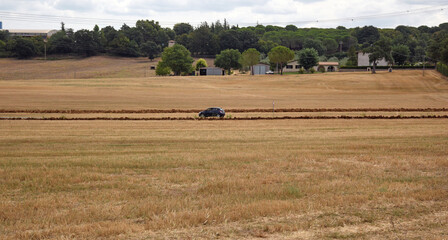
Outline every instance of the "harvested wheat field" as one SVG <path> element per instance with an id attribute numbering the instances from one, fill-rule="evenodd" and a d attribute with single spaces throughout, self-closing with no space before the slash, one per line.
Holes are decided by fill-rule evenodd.
<path id="1" fill-rule="evenodd" d="M 0 229 L 3 238 L 11 239 L 24 238 L 42 239 L 51 238 L 117 238 L 121 239 L 212 238 L 332 239 L 441 239 L 447 237 L 448 217 L 448 120 L 428 119 L 424 120 L 301 120 L 219 122 L 163 121 L 148 122 L 118 121 L 78 121 L 72 122 L 54 121 L 4 121 L 0 123 L 1 132 L 0 151 L 1 160 Z"/>
<path id="2" fill-rule="evenodd" d="M 219 106 L 225 109 L 243 109 L 247 108 L 272 109 L 273 100 L 276 108 L 448 108 L 448 81 L 431 69 L 423 78 L 421 71 L 396 71 L 392 73 L 381 72 L 375 75 L 367 73 L 336 73 L 305 75 L 263 76 L 221 76 L 209 77 L 203 76 L 181 77 L 116 78 L 92 79 L 59 79 L 35 80 L 31 79 L 17 80 L 0 80 L 0 109 L 17 110 L 30 109 L 83 110 L 81 109 L 108 110 L 176 109 L 202 109 L 214 106 Z"/>
<path id="3" fill-rule="evenodd" d="M 408 71 L 382 72 L 375 75 L 364 73 L 336 73 L 305 75 L 264 76 L 188 77 L 95 76 L 87 79 L 58 78 L 57 69 L 51 77 L 41 79 L 45 66 L 35 77 L 17 77 L 11 69 L 0 81 L 0 239 L 328 239 L 448 239 L 448 81 L 435 72 Z M 212 106 L 220 106 L 229 111 L 224 119 L 198 120 L 196 111 Z M 118 59 L 116 70 L 134 66 Z M 273 99 L 277 112 L 271 112 Z M 52 63 L 64 65 L 65 60 Z"/>

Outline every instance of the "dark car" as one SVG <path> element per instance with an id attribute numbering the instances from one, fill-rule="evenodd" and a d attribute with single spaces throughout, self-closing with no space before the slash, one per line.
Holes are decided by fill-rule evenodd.
<path id="1" fill-rule="evenodd" d="M 219 117 L 221 118 L 225 116 L 225 111 L 221 108 L 215 107 L 213 108 L 209 108 L 199 113 L 199 117 L 209 117 L 214 116 Z"/>

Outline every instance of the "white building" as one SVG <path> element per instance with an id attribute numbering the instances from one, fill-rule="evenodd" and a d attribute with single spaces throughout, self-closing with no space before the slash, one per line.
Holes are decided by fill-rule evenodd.
<path id="1" fill-rule="evenodd" d="M 58 32 L 58 30 L 22 30 L 14 29 L 10 29 L 6 31 L 8 31 L 10 36 L 12 37 L 14 36 L 25 37 L 29 37 L 40 36 L 46 39 L 50 38 L 52 35 Z"/>
<path id="2" fill-rule="evenodd" d="M 359 52 L 358 53 L 358 66 L 372 66 L 374 65 L 369 62 L 369 53 Z M 384 58 L 379 61 L 378 60 L 377 66 L 387 66 L 389 65 L 387 61 Z"/>

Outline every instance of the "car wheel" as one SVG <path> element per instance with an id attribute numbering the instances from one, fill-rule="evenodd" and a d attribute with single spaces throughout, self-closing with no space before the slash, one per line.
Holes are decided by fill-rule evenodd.
<path id="1" fill-rule="evenodd" d="M 199 114 L 199 118 L 200 116 L 201 118 L 205 117 L 204 114 Z"/>

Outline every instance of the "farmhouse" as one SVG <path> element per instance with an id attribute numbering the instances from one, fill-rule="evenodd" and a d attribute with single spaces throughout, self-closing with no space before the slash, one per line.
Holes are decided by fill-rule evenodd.
<path id="1" fill-rule="evenodd" d="M 317 66 L 316 66 L 313 68 L 317 71 L 324 68 L 325 72 L 330 72 L 339 71 L 339 63 L 337 62 L 319 62 Z M 291 61 L 284 67 L 283 72 L 297 72 L 303 67 L 297 62 L 299 61 Z"/>
<path id="2" fill-rule="evenodd" d="M 369 53 L 359 52 L 358 53 L 358 66 L 372 66 L 372 65 L 369 61 Z M 387 61 L 383 58 L 377 64 L 377 66 L 387 66 L 389 65 Z"/>
<path id="3" fill-rule="evenodd" d="M 52 35 L 58 32 L 58 30 L 25 30 L 9 29 L 11 30 L 6 30 L 8 31 L 10 36 L 15 37 L 13 36 L 25 37 L 29 37 L 40 36 L 46 39 L 50 38 Z"/>
<path id="4" fill-rule="evenodd" d="M 225 71 L 221 68 L 215 67 L 204 67 L 199 69 L 199 75 L 202 76 L 208 76 L 215 75 L 213 76 L 225 75 Z"/>
<path id="5" fill-rule="evenodd" d="M 283 72 L 297 72 L 303 67 L 297 62 L 299 61 L 293 61 L 289 62 L 283 69 Z"/>
<path id="6" fill-rule="evenodd" d="M 253 74 L 256 75 L 263 75 L 270 70 L 270 66 L 268 64 L 260 63 L 258 64 L 253 66 Z"/>

